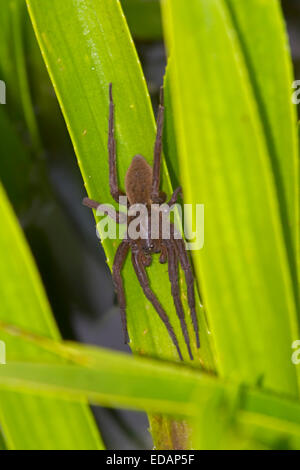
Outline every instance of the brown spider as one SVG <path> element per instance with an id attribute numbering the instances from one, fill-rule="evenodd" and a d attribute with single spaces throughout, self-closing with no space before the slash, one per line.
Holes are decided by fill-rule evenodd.
<path id="1" fill-rule="evenodd" d="M 194 284 L 193 274 L 183 240 L 174 238 L 174 226 L 170 222 L 171 230 L 170 240 L 162 238 L 161 229 L 158 239 L 152 239 L 149 231 L 146 238 L 133 239 L 129 237 L 128 231 L 117 249 L 112 270 L 113 279 L 120 306 L 123 330 L 126 345 L 129 341 L 126 314 L 126 302 L 121 273 L 127 254 L 130 248 L 132 252 L 132 263 L 138 279 L 146 297 L 152 304 L 166 327 L 181 360 L 183 360 L 176 335 L 165 311 L 150 287 L 145 268 L 149 266 L 152 260 L 151 255 L 155 253 L 160 253 L 160 263 L 168 263 L 168 269 L 172 295 L 190 358 L 193 359 L 178 283 L 178 259 L 185 274 L 189 306 L 196 338 L 197 347 L 200 348 L 199 331 L 195 307 Z M 154 152 L 154 162 L 153 169 L 140 154 L 135 156 L 126 174 L 125 181 L 126 194 L 128 201 L 128 208 L 135 204 L 143 204 L 147 207 L 148 219 L 151 223 L 150 207 L 152 203 L 161 204 L 166 201 L 166 194 L 159 191 L 162 147 L 162 138 L 164 119 L 164 110 L 163 87 L 161 93 L 157 124 L 157 133 Z M 109 135 L 108 139 L 110 192 L 115 201 L 119 203 L 119 196 L 126 196 L 118 187 L 116 163 L 116 144 L 114 134 L 114 106 L 112 94 L 112 84 L 109 84 Z M 100 203 L 84 197 L 83 204 L 90 208 L 97 209 Z M 174 192 L 168 204 L 170 208 L 175 204 L 178 196 L 181 192 L 180 186 Z M 106 213 L 120 224 L 121 213 L 117 211 L 114 218 L 107 209 Z M 129 217 L 128 224 L 134 217 Z"/>

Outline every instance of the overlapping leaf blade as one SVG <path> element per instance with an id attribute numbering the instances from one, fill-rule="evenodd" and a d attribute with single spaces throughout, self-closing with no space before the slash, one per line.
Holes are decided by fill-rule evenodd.
<path id="1" fill-rule="evenodd" d="M 8 448 L 15 449 L 97 449 L 104 448 L 87 404 L 70 405 L 61 401 L 57 398 L 53 400 L 45 398 L 9 392 L 0 389 L 0 421 Z M 0 231 L 0 250 L 1 254 L 0 277 L 0 320 L 30 330 L 34 333 L 46 336 L 50 338 L 59 339 L 59 334 L 53 320 L 51 312 L 36 269 L 20 228 L 14 216 L 1 186 L 0 191 L 0 215 L 2 224 L 5 229 Z M 17 357 L 21 357 L 25 360 L 51 360 L 52 355 L 34 345 L 20 341 L 17 334 L 13 335 L 0 331 L 0 339 L 6 343 L 7 361 L 11 361 Z M 27 431 L 30 423 L 30 432 Z"/>
<path id="2" fill-rule="evenodd" d="M 41 48 L 66 120 L 89 196 L 103 203 L 113 203 L 109 190 L 108 160 L 107 147 L 108 111 L 108 83 L 113 82 L 113 91 L 116 107 L 116 119 L 117 157 L 120 187 L 122 187 L 126 171 L 133 156 L 138 153 L 144 155 L 147 160 L 151 162 L 155 137 L 155 126 L 149 96 L 139 62 L 118 1 L 68 0 L 64 2 L 47 0 L 42 3 L 35 0 L 28 0 L 29 10 Z M 126 296 L 128 304 L 128 321 L 132 350 L 144 354 L 177 359 L 177 354 L 162 323 L 154 310 L 145 299 L 128 258 L 124 271 Z M 186 358 L 187 354 L 170 293 L 167 269 L 162 267 L 156 258 L 149 271 L 151 284 L 169 315 Z M 202 314 L 201 319 L 202 341 L 201 361 L 207 367 L 212 368 L 212 359 L 209 348 L 205 322 Z M 118 242 L 106 239 L 103 244 L 108 259 L 108 263 L 111 267 Z M 163 186 L 169 195 L 171 189 L 166 169 L 163 173 Z M 189 328 L 195 355 L 199 355 L 195 347 L 194 333 L 189 319 Z"/>
<path id="3" fill-rule="evenodd" d="M 292 394 L 298 395 L 297 371 L 291 362 L 291 342 L 299 335 L 293 273 L 289 262 L 287 241 L 283 233 L 292 228 L 282 226 L 279 192 L 263 124 L 261 109 L 258 105 L 251 78 L 236 29 L 225 1 L 167 1 L 163 2 L 165 30 L 173 61 L 171 85 L 183 188 L 188 203 L 205 203 L 205 245 L 202 251 L 193 253 L 202 292 L 217 350 L 219 367 L 224 375 L 252 382 L 259 380 L 267 387 Z M 264 109 L 269 125 L 277 136 L 278 156 L 287 145 L 289 150 L 280 160 L 282 176 L 296 172 L 294 148 L 295 142 L 294 130 L 287 125 L 282 142 L 277 134 L 283 114 L 290 126 L 295 126 L 293 110 L 286 103 L 288 96 L 284 78 L 290 76 L 289 58 L 283 43 L 282 22 L 278 13 L 275 18 L 265 23 L 260 18 L 255 27 L 262 29 L 266 41 L 259 35 L 260 43 L 253 37 L 250 48 L 258 47 L 275 61 L 280 61 L 283 71 L 278 80 L 280 89 L 284 89 L 285 102 Z M 244 21 L 255 22 L 255 8 L 249 9 L 245 2 L 240 2 L 239 8 L 244 10 Z M 295 183 L 289 194 L 291 213 L 295 213 Z M 276 34 L 276 47 L 270 47 L 269 30 L 270 26 Z M 273 76 L 274 83 L 266 94 L 267 104 L 278 76 Z M 265 87 L 270 87 L 270 76 L 266 75 Z M 268 3 L 274 7 L 273 2 L 260 2 L 267 7 Z M 265 106 L 265 100 L 260 105 Z"/>
<path id="4" fill-rule="evenodd" d="M 237 0 L 226 0 L 229 12 L 238 37 L 239 42 L 247 68 L 249 77 L 258 108 L 269 153 L 279 206 L 280 215 L 296 300 L 298 304 L 298 323 L 300 319 L 299 302 L 299 279 L 297 279 L 297 258 L 299 254 L 299 166 L 298 141 L 296 107 L 292 100 L 293 82 L 292 64 L 289 50 L 288 37 L 285 29 L 279 0 L 273 0 L 267 2 L 259 0 L 252 0 L 251 8 L 255 14 L 248 15 L 248 11 L 242 3 Z"/>
<path id="5" fill-rule="evenodd" d="M 40 337 L 32 338 L 28 335 L 26 339 L 43 345 L 50 350 L 55 351 L 58 357 L 68 357 L 73 364 L 47 363 L 26 363 L 12 362 L 6 367 L 0 369 L 0 385 L 10 391 L 20 391 L 24 393 L 33 393 L 40 396 L 57 397 L 75 403 L 87 398 L 93 403 L 112 407 L 116 406 L 157 413 L 169 413 L 180 418 L 184 417 L 194 422 L 196 432 L 200 426 L 202 438 L 195 432 L 194 448 L 262 448 L 279 448 L 284 445 L 290 448 L 298 448 L 300 440 L 300 408 L 299 401 L 290 400 L 256 389 L 241 386 L 237 383 L 224 381 L 195 370 L 143 358 L 134 357 L 97 348 L 92 348 L 70 343 L 58 343 Z M 27 336 L 23 332 L 22 341 Z"/>

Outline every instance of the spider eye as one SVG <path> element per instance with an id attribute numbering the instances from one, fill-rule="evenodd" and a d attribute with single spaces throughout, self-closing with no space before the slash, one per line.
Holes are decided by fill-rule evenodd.
<path id="1" fill-rule="evenodd" d="M 143 250 L 147 253 L 150 253 L 148 252 L 154 249 L 154 243 L 149 243 L 151 244 L 146 244 L 143 249 L 145 249 Z"/>

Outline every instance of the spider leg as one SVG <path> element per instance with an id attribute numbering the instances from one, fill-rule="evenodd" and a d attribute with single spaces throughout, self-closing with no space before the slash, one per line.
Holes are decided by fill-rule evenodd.
<path id="1" fill-rule="evenodd" d="M 145 268 L 139 259 L 139 253 L 132 253 L 132 262 L 138 279 L 140 283 L 146 297 L 152 304 L 156 310 L 159 316 L 165 325 L 173 343 L 175 346 L 179 356 L 180 360 L 184 360 L 183 359 L 175 333 L 169 321 L 169 319 L 166 313 L 158 300 L 155 295 L 150 288 L 148 278 L 146 273 Z"/>
<path id="2" fill-rule="evenodd" d="M 120 307 L 121 318 L 125 344 L 129 343 L 129 338 L 127 326 L 126 309 L 126 302 L 124 289 L 121 274 L 121 270 L 124 264 L 126 256 L 129 250 L 130 245 L 128 240 L 123 240 L 120 244 L 117 250 L 114 260 L 113 266 L 112 273 L 115 289 L 116 290 Z"/>
<path id="3" fill-rule="evenodd" d="M 162 264 L 166 263 L 167 259 L 167 250 L 166 246 L 162 244 L 161 247 L 161 252 L 159 262 Z"/>
<path id="4" fill-rule="evenodd" d="M 155 145 L 154 152 L 153 177 L 152 182 L 152 188 L 151 199 L 153 203 L 158 203 L 160 199 L 159 189 L 160 181 L 161 153 L 162 155 L 162 138 L 164 122 L 164 91 L 162 86 L 160 92 L 160 102 L 157 120 L 157 132 Z"/>
<path id="5" fill-rule="evenodd" d="M 171 197 L 171 198 L 167 204 L 171 207 L 177 202 L 177 199 L 180 193 L 182 196 L 182 188 L 180 187 L 178 187 L 173 193 Z"/>
<path id="6" fill-rule="evenodd" d="M 108 141 L 109 163 L 109 177 L 110 191 L 112 196 L 117 203 L 119 203 L 119 197 L 125 195 L 118 187 L 117 177 L 116 160 L 116 143 L 114 133 L 114 105 L 112 93 L 112 82 L 109 85 L 109 126 Z"/>
<path id="7" fill-rule="evenodd" d="M 82 202 L 83 205 L 92 209 L 94 209 L 96 210 L 99 206 L 101 204 L 96 201 L 90 199 L 86 197 L 85 197 Z"/>
<path id="8" fill-rule="evenodd" d="M 181 239 L 173 239 L 176 245 L 177 250 L 179 259 L 183 270 L 185 274 L 187 289 L 188 302 L 190 310 L 196 338 L 197 348 L 200 348 L 199 330 L 198 321 L 196 313 L 195 303 L 194 282 L 194 278 L 188 256 L 185 247 L 184 241 Z"/>
<path id="9" fill-rule="evenodd" d="M 101 212 L 105 213 L 107 215 L 117 223 L 126 223 L 126 214 L 123 213 L 115 210 L 111 207 L 99 203 L 86 197 L 87 198 L 84 198 L 82 202 L 84 206 L 97 210 L 100 205 L 101 207 Z"/>
<path id="10" fill-rule="evenodd" d="M 178 261 L 177 254 L 175 250 L 170 242 L 167 243 L 168 261 L 168 267 L 169 277 L 171 285 L 171 289 L 174 302 L 176 309 L 177 315 L 180 321 L 181 325 L 182 332 L 187 346 L 189 354 L 191 360 L 193 360 L 193 357 L 190 346 L 190 341 L 189 337 L 182 304 L 180 296 L 179 286 L 178 281 Z"/>

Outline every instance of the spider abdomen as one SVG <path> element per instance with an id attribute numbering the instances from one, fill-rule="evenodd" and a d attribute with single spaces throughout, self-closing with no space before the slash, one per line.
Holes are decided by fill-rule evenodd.
<path id="1" fill-rule="evenodd" d="M 130 205 L 137 204 L 149 204 L 151 199 L 152 179 L 152 168 L 147 162 L 144 157 L 140 155 L 136 155 L 133 159 L 130 166 L 127 171 L 125 179 L 125 184 L 126 194 L 129 200 Z"/>

